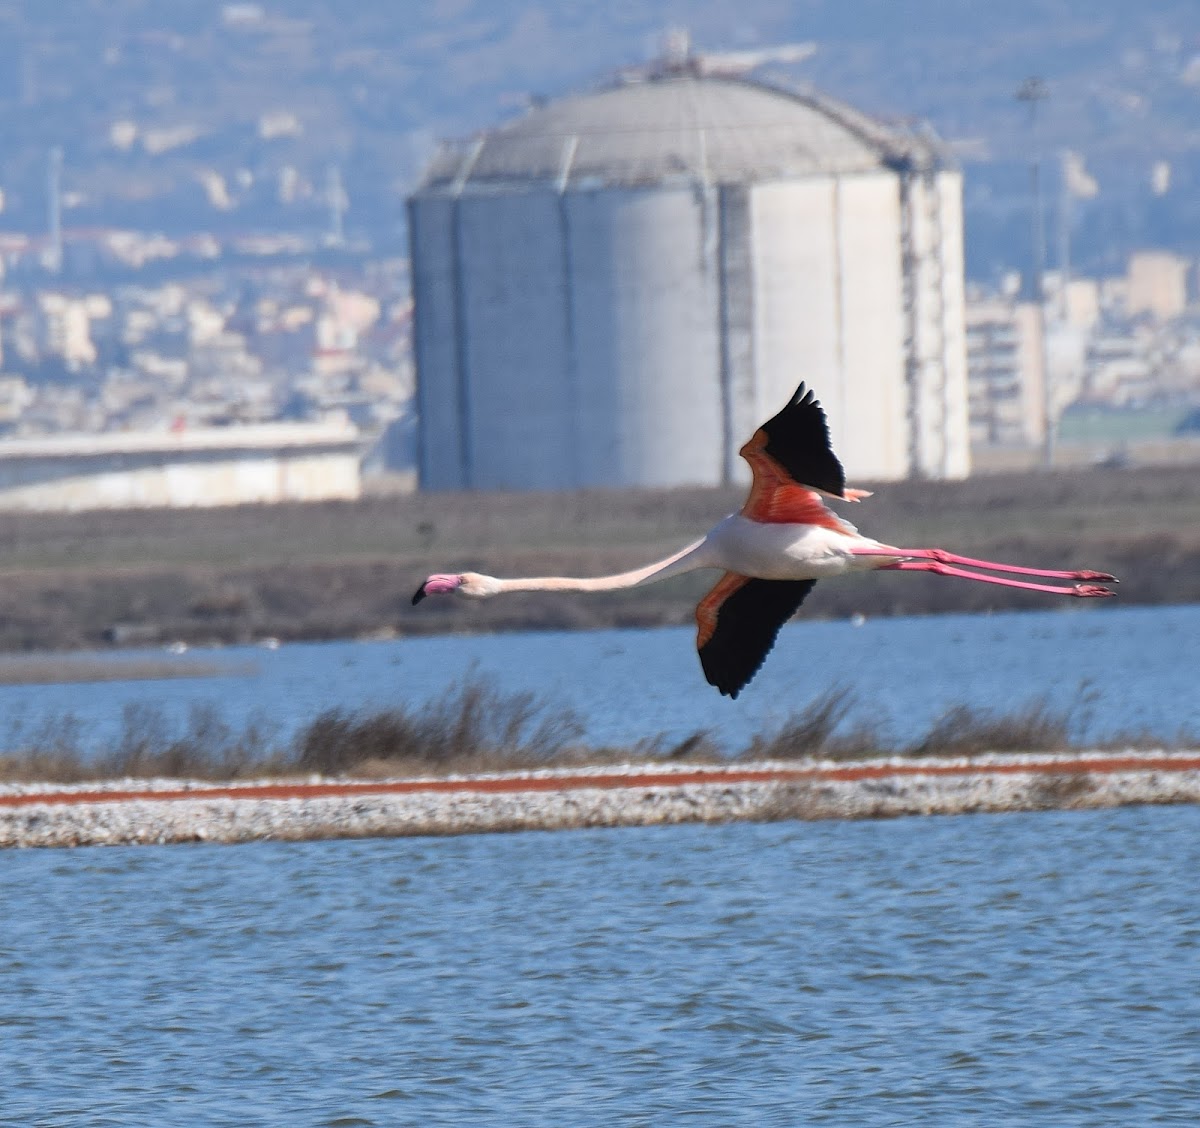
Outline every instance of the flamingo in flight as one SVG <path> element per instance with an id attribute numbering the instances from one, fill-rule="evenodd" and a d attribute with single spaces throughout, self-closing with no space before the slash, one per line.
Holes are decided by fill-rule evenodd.
<path id="1" fill-rule="evenodd" d="M 705 678 L 723 694 L 735 699 L 762 665 L 784 623 L 791 618 L 820 579 L 861 571 L 918 571 L 1058 595 L 1088 598 L 1116 595 L 1102 584 L 1117 582 L 1112 575 L 1092 570 L 1045 570 L 965 557 L 939 549 L 897 547 L 866 537 L 825 505 L 824 496 L 853 503 L 871 495 L 868 491 L 846 488 L 843 468 L 831 448 L 825 413 L 803 382 L 785 407 L 759 428 L 739 452 L 752 468 L 752 486 L 743 508 L 720 521 L 706 536 L 667 558 L 625 573 L 591 578 L 554 577 L 501 579 L 473 572 L 429 575 L 413 596 L 414 605 L 429 595 L 453 593 L 474 599 L 521 591 L 607 591 L 632 587 L 699 569 L 720 569 L 724 574 L 696 607 L 697 645 Z M 1044 583 L 1013 576 L 1072 581 L 1069 585 Z M 1007 575 L 987 575 L 973 569 L 985 569 Z"/>

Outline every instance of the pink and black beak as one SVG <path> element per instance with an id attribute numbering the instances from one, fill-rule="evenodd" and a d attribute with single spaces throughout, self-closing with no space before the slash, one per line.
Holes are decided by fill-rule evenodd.
<path id="1" fill-rule="evenodd" d="M 427 595 L 447 593 L 457 590 L 462 584 L 462 575 L 435 574 L 427 578 L 412 596 L 412 604 L 417 606 Z"/>

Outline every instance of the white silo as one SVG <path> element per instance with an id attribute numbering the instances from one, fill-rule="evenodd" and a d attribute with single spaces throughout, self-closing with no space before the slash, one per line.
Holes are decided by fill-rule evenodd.
<path id="1" fill-rule="evenodd" d="M 834 444 L 853 480 L 964 476 L 969 470 L 962 257 L 961 175 L 926 136 L 891 129 L 828 98 L 705 73 L 689 58 L 631 81 L 545 105 L 463 147 L 442 149 L 409 202 L 420 425 L 420 477 L 424 489 L 557 489 L 594 486 L 722 484 L 748 477 L 736 451 L 759 423 L 781 406 L 802 378 L 815 388 L 830 416 Z"/>

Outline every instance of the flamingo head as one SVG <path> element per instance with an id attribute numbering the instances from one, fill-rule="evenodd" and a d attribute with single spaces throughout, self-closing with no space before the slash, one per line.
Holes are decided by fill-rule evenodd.
<path id="1" fill-rule="evenodd" d="M 497 582 L 494 578 L 475 573 L 468 572 L 459 574 L 435 574 L 428 577 L 417 590 L 412 598 L 412 604 L 417 605 L 428 595 L 455 593 L 466 597 L 481 598 L 494 594 L 498 589 Z"/>

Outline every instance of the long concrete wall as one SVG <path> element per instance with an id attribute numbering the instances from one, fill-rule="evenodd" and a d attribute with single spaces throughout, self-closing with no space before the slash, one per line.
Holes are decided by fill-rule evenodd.
<path id="1" fill-rule="evenodd" d="M 134 441 L 123 447 L 112 441 L 120 436 L 97 436 L 92 439 L 0 442 L 0 510 L 77 511 L 100 509 L 219 506 L 337 499 L 348 500 L 360 497 L 360 458 L 356 436 L 305 442 L 289 440 L 271 444 L 266 436 L 257 436 L 253 445 L 230 445 L 226 434 L 221 445 L 205 445 L 201 436 L 189 435 L 185 443 Z"/>

